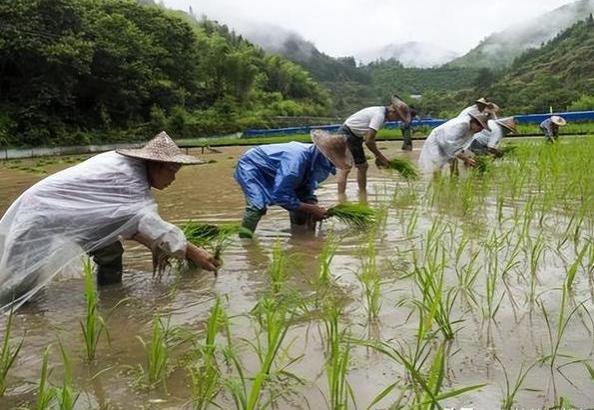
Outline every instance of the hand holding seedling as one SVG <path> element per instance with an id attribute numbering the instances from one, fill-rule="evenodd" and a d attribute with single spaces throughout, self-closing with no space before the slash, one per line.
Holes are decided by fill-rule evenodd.
<path id="1" fill-rule="evenodd" d="M 301 203 L 301 204 L 298 209 L 298 210 L 311 214 L 314 218 L 316 220 L 322 220 L 327 218 L 328 217 L 326 209 L 315 204 Z"/>
<path id="2" fill-rule="evenodd" d="M 385 168 L 389 167 L 390 162 L 384 155 L 380 154 L 376 157 L 375 162 L 376 166 L 380 168 Z"/>
<path id="3" fill-rule="evenodd" d="M 188 243 L 188 245 L 186 252 L 186 258 L 202 268 L 207 270 L 216 272 L 221 264 L 221 261 L 217 259 L 210 253 L 204 249 Z"/>

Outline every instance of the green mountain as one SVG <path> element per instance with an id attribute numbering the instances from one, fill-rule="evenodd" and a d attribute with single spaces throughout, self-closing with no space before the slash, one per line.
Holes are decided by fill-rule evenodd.
<path id="1" fill-rule="evenodd" d="M 548 112 L 550 106 L 556 111 L 565 110 L 571 103 L 583 97 L 594 96 L 594 21 L 591 14 L 586 20 L 577 23 L 565 31 L 559 34 L 552 40 L 539 49 L 529 50 L 514 60 L 512 65 L 499 80 L 488 90 L 488 95 L 510 113 Z"/>
<path id="2" fill-rule="evenodd" d="M 463 56 L 458 58 L 447 64 L 450 67 L 473 67 L 500 68 L 510 66 L 512 61 L 526 50 L 539 47 L 576 22 L 585 18 L 594 11 L 594 0 L 582 0 L 566 5 L 531 20 L 522 23 L 516 24 L 501 32 L 492 34 L 485 39 L 476 47 Z"/>
<path id="3" fill-rule="evenodd" d="M 168 11 L 151 4 L 143 5 L 131 0 L 5 0 L 0 3 L 0 139 L 0 145 L 83 144 L 93 141 L 144 139 L 166 127 L 175 137 L 191 137 L 239 131 L 248 127 L 270 125 L 270 118 L 280 115 L 324 115 L 329 113 L 331 100 L 328 93 L 301 67 L 280 56 L 268 54 L 223 26 L 205 19 L 198 21 L 184 13 Z"/>

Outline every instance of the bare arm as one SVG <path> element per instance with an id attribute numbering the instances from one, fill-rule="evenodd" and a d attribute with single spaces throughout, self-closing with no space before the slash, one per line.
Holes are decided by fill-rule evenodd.
<path id="1" fill-rule="evenodd" d="M 300 207 L 299 205 L 298 210 L 307 213 L 312 214 L 316 220 L 321 220 L 325 218 L 327 213 L 326 209 L 315 204 L 310 204 L 301 202 Z"/>
<path id="2" fill-rule="evenodd" d="M 376 143 L 375 139 L 376 137 L 377 131 L 371 128 L 370 127 L 365 137 L 365 144 L 369 150 L 373 153 L 376 159 L 376 165 L 381 166 L 387 166 L 389 161 L 387 159 L 379 150 Z"/>

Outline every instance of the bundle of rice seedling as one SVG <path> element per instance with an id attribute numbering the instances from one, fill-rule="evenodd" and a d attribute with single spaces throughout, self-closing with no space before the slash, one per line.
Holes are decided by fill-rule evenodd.
<path id="1" fill-rule="evenodd" d="M 357 228 L 364 228 L 374 223 L 376 214 L 375 210 L 363 204 L 343 203 L 328 209 L 327 214 L 330 217 L 335 217 L 340 220 L 340 221 Z"/>
<path id="2" fill-rule="evenodd" d="M 502 147 L 500 149 L 504 156 L 510 155 L 514 155 L 517 148 L 517 146 L 515 145 L 506 145 Z"/>
<path id="3" fill-rule="evenodd" d="M 418 172 L 415 166 L 407 159 L 399 158 L 395 158 L 389 161 L 388 169 L 396 170 L 404 179 L 410 180 L 417 179 L 419 176 Z"/>
<path id="4" fill-rule="evenodd" d="M 187 240 L 194 245 L 208 249 L 212 251 L 215 259 L 220 260 L 220 256 L 222 252 L 230 243 L 233 237 L 241 232 L 251 235 L 251 231 L 247 230 L 238 224 L 226 224 L 218 225 L 199 223 L 190 221 L 184 225 L 183 230 Z"/>
<path id="5" fill-rule="evenodd" d="M 484 174 L 489 171 L 492 164 L 493 159 L 490 156 L 486 155 L 478 155 L 474 157 L 474 159 L 476 164 L 475 167 L 476 172 L 481 175 Z"/>

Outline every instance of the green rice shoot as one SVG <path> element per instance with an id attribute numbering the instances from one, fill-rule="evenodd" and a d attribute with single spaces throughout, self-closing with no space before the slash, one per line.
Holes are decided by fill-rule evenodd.
<path id="1" fill-rule="evenodd" d="M 182 228 L 184 234 L 189 242 L 195 245 L 212 251 L 215 259 L 220 260 L 220 256 L 222 252 L 230 243 L 233 237 L 239 234 L 248 234 L 251 238 L 252 232 L 238 224 L 225 224 L 217 225 L 188 221 Z"/>
<path id="2" fill-rule="evenodd" d="M 416 168 L 410 160 L 402 158 L 395 158 L 390 160 L 387 168 L 393 170 L 397 171 L 402 177 L 408 180 L 414 180 L 419 178 L 419 174 Z"/>
<path id="3" fill-rule="evenodd" d="M 358 228 L 365 228 L 375 223 L 376 219 L 376 211 L 366 205 L 350 203 L 342 203 L 328 209 L 327 214 L 330 217 L 334 217 L 346 224 Z"/>

